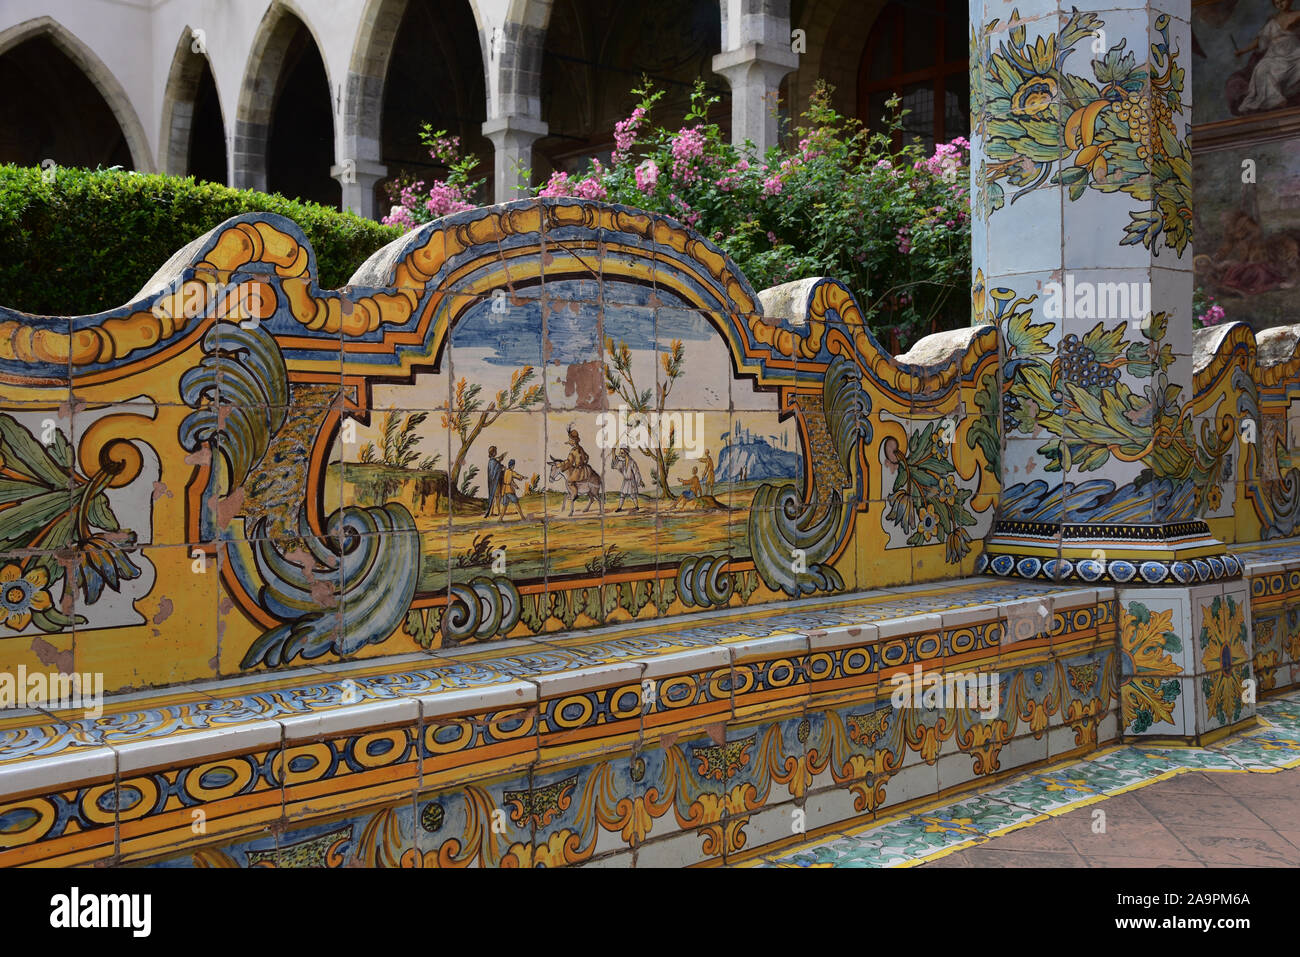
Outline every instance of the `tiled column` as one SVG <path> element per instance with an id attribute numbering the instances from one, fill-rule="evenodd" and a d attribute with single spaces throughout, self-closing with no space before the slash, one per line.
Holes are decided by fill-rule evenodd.
<path id="1" fill-rule="evenodd" d="M 1212 536 L 1203 518 L 1226 459 L 1238 445 L 1234 421 L 1196 416 L 1192 404 L 1192 245 L 1190 0 L 1154 0 L 1094 9 L 1030 0 L 1013 11 L 997 0 L 972 0 L 972 184 L 975 323 L 996 322 L 1001 332 L 1003 494 L 980 567 L 995 575 L 1119 586 L 1122 720 L 1126 733 L 1190 738 L 1253 715 L 1253 705 L 1228 705 L 1220 722 L 1199 705 L 1222 703 L 1225 685 L 1248 677 L 1250 617 L 1237 560 Z"/>
<path id="2" fill-rule="evenodd" d="M 791 49 L 789 0 L 720 0 L 722 23 L 723 51 L 713 58 L 712 69 L 727 79 L 731 87 L 732 109 L 732 142 L 738 145 L 751 140 L 761 153 L 777 143 L 776 97 L 781 79 L 796 68 L 798 59 Z"/>

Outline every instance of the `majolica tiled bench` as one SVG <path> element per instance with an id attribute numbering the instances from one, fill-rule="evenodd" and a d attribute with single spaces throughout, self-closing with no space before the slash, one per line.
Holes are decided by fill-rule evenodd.
<path id="1" fill-rule="evenodd" d="M 0 307 L 0 455 L 6 482 L 0 509 L 0 677 L 98 675 L 109 694 L 104 715 L 39 710 L 0 717 L 0 863 L 360 864 L 407 865 L 726 862 L 752 849 L 1125 737 L 1205 742 L 1254 720 L 1246 691 L 1265 693 L 1298 681 L 1300 568 L 1291 568 L 1300 476 L 1286 447 L 1300 375 L 1300 328 L 1255 334 L 1241 324 L 1197 332 L 1195 372 L 1167 413 L 1183 440 L 1156 462 L 1167 527 L 1145 525 L 1138 460 L 1085 476 L 1091 518 L 1061 518 L 1066 476 L 1041 466 L 1052 423 L 1026 419 L 1023 375 L 1007 391 L 1006 328 L 1020 328 L 1040 382 L 1056 374 L 1036 291 L 976 285 L 976 327 L 933 335 L 899 358 L 882 350 L 850 289 L 831 278 L 807 278 L 757 292 L 720 249 L 667 216 L 564 197 L 469 210 L 415 230 L 372 256 L 341 290 L 321 289 L 310 244 L 292 221 L 258 213 L 233 218 L 179 252 L 131 303 L 96 315 L 49 318 Z M 1170 327 L 1096 331 L 1139 368 Z M 1090 466 L 1111 456 L 1105 432 L 1080 438 Z M 1230 544 L 1257 539 L 1244 579 Z"/>
<path id="2" fill-rule="evenodd" d="M 1253 669 L 1261 691 L 1267 693 L 1300 684 L 1300 541 L 1284 539 L 1273 541 L 1241 544 L 1233 549 L 1244 565 L 1244 577 L 1249 582 L 1253 640 Z"/>
<path id="3" fill-rule="evenodd" d="M 110 698 L 99 719 L 32 712 L 0 724 L 1 864 L 124 862 L 198 864 L 557 864 L 589 861 L 647 865 L 717 861 L 794 833 L 857 819 L 987 777 L 1094 748 L 1118 736 L 1114 592 L 975 579 L 698 616 L 687 627 L 625 626 L 454 653 L 418 654 Z M 893 707 L 894 674 L 912 675 L 918 664 L 926 673 L 995 675 L 999 696 L 995 716 L 957 707 Z"/>

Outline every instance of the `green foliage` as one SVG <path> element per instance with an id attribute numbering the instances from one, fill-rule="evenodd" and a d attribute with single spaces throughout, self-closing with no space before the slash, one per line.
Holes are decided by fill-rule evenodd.
<path id="1" fill-rule="evenodd" d="M 844 281 L 854 292 L 874 330 L 886 338 L 895 330 L 902 347 L 935 329 L 969 323 L 970 238 L 964 139 L 943 145 L 929 157 L 916 142 L 894 147 L 905 114 L 893 99 L 881 130 L 872 132 L 832 109 L 830 87 L 820 83 L 787 146 L 774 147 L 761 157 L 752 148 L 734 147 L 706 117 L 713 100 L 698 86 L 683 127 L 675 132 L 650 126 L 650 114 L 659 95 L 646 82 L 639 91 L 646 117 L 626 129 L 633 141 L 607 172 L 596 165 L 584 180 L 598 179 L 607 200 L 671 215 L 719 244 L 757 289 L 812 276 L 830 276 Z M 552 182 L 539 193 L 593 195 L 580 179 L 570 184 Z"/>
<path id="2" fill-rule="evenodd" d="M 77 315 L 104 311 L 130 302 L 147 280 L 177 251 L 232 216 L 250 212 L 269 212 L 284 215 L 300 226 L 315 250 L 321 286 L 332 289 L 344 285 L 359 265 L 403 231 L 316 204 L 179 177 L 108 170 L 58 169 L 51 182 L 44 182 L 40 168 L 0 165 L 0 304 L 34 314 Z"/>
<path id="3" fill-rule="evenodd" d="M 614 572 L 622 568 L 626 559 L 626 554 L 620 550 L 617 544 L 611 544 L 604 547 L 602 554 L 588 560 L 585 564 L 586 571 L 591 574 L 598 574 Z"/>
<path id="4" fill-rule="evenodd" d="M 623 204 L 672 216 L 720 245 L 757 289 L 816 275 L 841 279 L 854 291 L 871 327 L 888 341 L 895 331 L 901 347 L 934 330 L 968 324 L 971 267 L 966 141 L 941 144 L 929 157 L 916 142 L 900 146 L 903 112 L 894 98 L 882 129 L 872 133 L 830 107 L 830 87 L 819 85 L 800 126 L 787 139 L 798 145 L 774 147 L 761 156 L 751 144 L 735 148 L 707 118 L 713 101 L 699 84 L 682 127 L 675 131 L 654 125 L 650 116 L 662 94 L 645 81 L 634 92 L 642 98 L 634 113 L 615 127 L 616 147 L 608 167 L 593 158 L 589 170 L 575 177 L 559 171 L 537 193 L 542 196 L 574 196 Z M 437 145 L 439 160 L 452 171 L 447 180 L 396 191 L 394 212 L 385 220 L 413 228 L 430 216 L 461 209 L 471 191 L 468 171 L 457 164 L 456 143 L 434 134 L 425 141 Z"/>

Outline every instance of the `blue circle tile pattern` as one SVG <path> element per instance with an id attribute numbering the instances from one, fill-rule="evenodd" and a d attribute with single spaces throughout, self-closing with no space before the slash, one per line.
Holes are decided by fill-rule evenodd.
<path id="1" fill-rule="evenodd" d="M 1075 561 L 1064 559 L 1047 559 L 1003 553 L 990 554 L 984 553 L 976 560 L 976 574 L 1060 582 L 1068 582 L 1187 586 L 1240 578 L 1243 568 L 1240 559 L 1230 554 L 1183 561 L 1144 560 L 1138 563 L 1124 559 L 1102 560 L 1092 558 Z"/>

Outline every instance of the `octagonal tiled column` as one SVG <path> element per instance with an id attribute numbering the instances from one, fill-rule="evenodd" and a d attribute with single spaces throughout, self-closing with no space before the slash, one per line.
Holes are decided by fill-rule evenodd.
<path id="1" fill-rule="evenodd" d="M 1198 418 L 1192 406 L 1193 281 L 1191 155 L 1188 140 L 1191 112 L 1189 0 L 1109 3 L 1096 9 L 1032 0 L 1013 8 L 996 0 L 971 0 L 973 322 L 993 322 L 1000 329 L 1003 433 L 1001 499 L 980 567 L 993 575 L 1120 586 L 1121 653 L 1131 677 L 1143 610 L 1126 611 L 1156 587 L 1174 626 L 1159 632 L 1170 662 L 1158 694 L 1190 702 L 1195 695 L 1166 683 L 1176 679 L 1190 689 L 1204 672 L 1196 634 L 1201 592 L 1207 606 L 1240 581 L 1241 565 L 1211 534 L 1203 517 L 1225 459 L 1237 446 L 1235 422 Z M 1212 724 L 1181 709 L 1181 720 L 1146 721 L 1135 695 L 1130 714 L 1121 715 L 1127 732 L 1196 737 Z"/>

